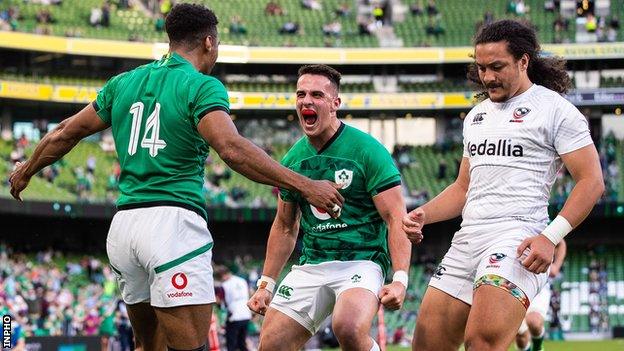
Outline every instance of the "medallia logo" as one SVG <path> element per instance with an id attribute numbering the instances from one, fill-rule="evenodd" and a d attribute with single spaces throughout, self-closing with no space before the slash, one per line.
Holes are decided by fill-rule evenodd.
<path id="1" fill-rule="evenodd" d="M 171 279 L 171 283 L 173 287 L 179 291 L 171 293 L 166 293 L 167 297 L 171 298 L 192 297 L 194 293 L 182 290 L 188 285 L 188 278 L 184 273 L 180 272 L 173 275 Z"/>
<path id="2" fill-rule="evenodd" d="M 484 139 L 481 143 L 477 144 L 470 142 L 468 143 L 467 148 L 469 155 L 472 156 L 480 155 L 514 157 L 523 157 L 524 149 L 522 145 L 514 143 L 511 139 L 501 139 L 488 141 L 488 139 Z"/>

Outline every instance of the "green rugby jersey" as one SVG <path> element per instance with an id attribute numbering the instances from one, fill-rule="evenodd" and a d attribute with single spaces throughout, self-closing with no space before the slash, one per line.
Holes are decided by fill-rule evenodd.
<path id="1" fill-rule="evenodd" d="M 220 109 L 229 113 L 229 100 L 227 92 L 222 83 L 215 78 L 198 72 L 192 64 L 176 53 L 169 53 L 160 60 L 121 74 L 110 79 L 98 94 L 94 106 L 100 118 L 111 126 L 121 169 L 119 184 L 120 195 L 117 204 L 119 209 L 160 205 L 174 205 L 191 209 L 207 218 L 202 190 L 204 179 L 204 163 L 210 149 L 197 130 L 198 123 L 208 112 Z"/>
<path id="2" fill-rule="evenodd" d="M 385 275 L 391 267 L 387 241 L 387 227 L 377 210 L 372 199 L 376 194 L 400 184 L 400 175 L 387 149 L 370 135 L 342 123 L 337 132 L 321 150 L 317 151 L 309 142 L 307 136 L 300 139 L 283 158 L 282 164 L 296 172 L 316 180 L 328 180 L 344 184 L 340 192 L 345 199 L 340 218 L 332 219 L 328 213 L 311 205 L 303 199 L 299 193 L 281 189 L 280 194 L 284 201 L 297 203 L 302 213 L 300 223 L 304 234 L 302 255 L 299 264 L 314 264 L 329 261 L 369 260 L 379 264 Z"/>

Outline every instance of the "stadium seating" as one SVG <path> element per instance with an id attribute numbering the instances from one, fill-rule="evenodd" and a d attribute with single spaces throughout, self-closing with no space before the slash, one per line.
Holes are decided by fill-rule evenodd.
<path id="1" fill-rule="evenodd" d="M 590 256 L 587 249 L 575 249 L 569 250 L 563 270 L 563 279 L 556 284 L 556 288 L 561 290 L 561 319 L 570 320 L 569 331 L 574 332 L 591 332 L 590 315 L 592 300 L 598 296 L 604 299 L 604 305 L 598 304 L 600 311 L 608 321 L 608 325 L 622 325 L 624 321 L 624 249 L 620 247 L 597 247 L 590 250 Z M 592 286 L 590 279 L 590 268 L 594 265 L 603 267 L 606 276 L 604 292 L 591 296 Z"/>
<path id="2" fill-rule="evenodd" d="M 377 47 L 379 43 L 376 35 L 358 35 L 357 10 L 352 8 L 349 15 L 337 17 L 335 11 L 343 0 L 323 0 L 321 10 L 303 10 L 299 0 L 279 0 L 285 14 L 281 16 L 269 16 L 264 13 L 266 1 L 231 0 L 227 1 L 205 1 L 201 1 L 214 9 L 220 20 L 219 28 L 222 43 L 253 46 L 295 46 L 318 47 L 328 46 L 351 47 Z M 0 3 L 0 10 L 13 6 L 19 9 L 20 15 L 16 30 L 20 31 L 46 33 L 59 36 L 74 36 L 110 39 L 155 42 L 167 41 L 164 32 L 156 30 L 157 15 L 142 7 L 120 9 L 114 1 L 110 9 L 110 24 L 106 26 L 90 26 L 89 21 L 92 9 L 102 7 L 101 0 L 64 0 L 61 5 L 43 5 L 21 0 L 7 0 Z M 425 46 L 461 46 L 470 45 L 470 41 L 478 23 L 483 20 L 484 6 L 467 6 L 463 0 L 446 0 L 436 2 L 440 24 L 445 33 L 438 35 L 427 35 L 427 28 L 436 17 L 425 15 L 413 15 L 408 11 L 404 16 L 404 21 L 397 21 L 393 26 L 394 32 L 402 41 L 404 47 Z M 536 25 L 541 40 L 546 43 L 555 41 L 555 35 L 552 29 L 556 13 L 544 11 L 544 0 L 526 0 L 529 10 L 525 17 Z M 506 13 L 508 0 L 488 1 L 488 9 L 496 19 L 513 16 Z M 337 19 L 342 25 L 341 35 L 327 38 L 322 31 L 322 25 Z M 293 35 L 279 34 L 279 29 L 287 21 L 297 22 L 301 28 L 301 33 Z M 245 34 L 231 33 L 230 20 L 239 16 L 246 30 Z M 611 0 L 611 13 L 624 17 L 624 0 Z M 49 11 L 54 22 L 46 24 L 37 23 L 36 16 L 44 8 Z M 571 23 L 568 30 L 562 33 L 562 41 L 574 41 L 575 25 Z M 624 32 L 621 28 L 617 34 L 617 40 L 624 41 Z M 403 4 L 409 6 L 422 0 L 404 0 Z"/>
<path id="3" fill-rule="evenodd" d="M 107 198 L 107 188 L 115 160 L 115 154 L 103 151 L 100 145 L 93 141 L 86 141 L 81 143 L 61 161 L 56 164 L 58 175 L 52 183 L 36 177 L 25 195 L 32 199 L 49 200 L 101 202 L 113 200 Z M 461 145 L 441 145 L 432 146 L 420 146 L 408 148 L 410 163 L 404 167 L 400 167 L 405 184 L 413 197 L 426 193 L 427 198 L 433 197 L 453 182 L 457 174 L 458 162 L 461 158 Z M 214 183 L 216 168 L 226 169 L 227 167 L 214 151 L 212 151 L 206 169 L 206 178 L 205 194 L 208 206 L 251 207 L 275 207 L 276 199 L 271 187 L 253 182 L 235 172 L 227 172 L 228 176 L 220 177 L 217 187 Z M 86 169 L 87 159 L 91 156 L 95 157 L 97 165 L 90 185 L 91 190 L 79 197 L 78 185 Z M 0 170 L 6 174 L 10 166 L 9 155 L 13 147 L 11 142 L 3 141 L 0 145 L 0 156 L 7 161 L 0 163 Z M 616 141 L 616 161 L 620 169 L 624 169 L 624 141 Z M 290 146 L 283 144 L 270 145 L 272 156 L 279 161 Z M 612 181 L 620 184 L 616 189 L 617 201 L 624 202 L 624 172 L 620 172 L 619 177 Z M 5 182 L 0 189 L 0 196 L 9 197 L 7 184 Z M 439 174 L 442 159 L 446 167 L 444 174 Z M 557 201 L 556 191 L 552 190 L 551 201 Z M 26 150 L 27 157 L 32 151 L 32 146 Z M 567 176 L 561 182 L 569 181 Z"/>

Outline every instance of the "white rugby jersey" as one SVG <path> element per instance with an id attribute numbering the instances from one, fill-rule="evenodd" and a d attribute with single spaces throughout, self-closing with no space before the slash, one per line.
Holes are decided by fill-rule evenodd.
<path id="1" fill-rule="evenodd" d="M 469 158 L 470 168 L 470 180 L 466 203 L 462 214 L 463 218 L 462 227 L 508 220 L 518 220 L 536 223 L 548 223 L 548 214 L 547 210 L 551 188 L 557 173 L 563 164 L 559 156 L 576 150 L 593 143 L 590 134 L 587 121 L 577 108 L 557 93 L 542 86 L 535 84 L 526 91 L 502 103 L 495 103 L 488 99 L 474 107 L 465 118 L 463 127 L 464 141 L 464 149 L 463 156 Z"/>

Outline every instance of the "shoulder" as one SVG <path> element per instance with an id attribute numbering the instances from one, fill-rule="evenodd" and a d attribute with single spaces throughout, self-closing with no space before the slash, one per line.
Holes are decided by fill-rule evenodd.
<path id="1" fill-rule="evenodd" d="M 224 85 L 221 81 L 216 78 L 212 76 L 203 74 L 200 72 L 195 71 L 187 73 L 187 78 L 190 84 L 196 87 L 201 87 L 209 89 L 216 89 L 225 91 L 226 89 Z"/>
<path id="2" fill-rule="evenodd" d="M 286 166 L 290 165 L 296 162 L 301 155 L 302 152 L 305 148 L 305 144 L 307 141 L 305 135 L 292 146 L 290 148 L 287 152 L 282 158 L 281 163 Z"/>
<path id="3" fill-rule="evenodd" d="M 567 100 L 565 97 L 558 93 L 542 86 L 536 85 L 535 89 L 532 94 L 532 99 L 534 100 L 537 107 L 542 108 L 546 107 L 555 118 L 560 117 L 565 117 L 576 114 L 581 114 L 577 107 Z"/>
<path id="4" fill-rule="evenodd" d="M 345 130 L 344 128 L 345 137 L 343 142 L 345 142 L 349 144 L 351 148 L 356 148 L 362 150 L 364 150 L 372 148 L 380 150 L 383 149 L 383 151 L 387 152 L 384 146 L 375 138 L 369 134 L 349 125 L 345 124 Z"/>
<path id="5" fill-rule="evenodd" d="M 485 100 L 480 102 L 472 108 L 471 109 L 466 115 L 463 120 L 463 124 L 465 125 L 468 121 L 472 121 L 476 118 L 478 114 L 485 114 L 488 108 L 491 104 L 491 100 L 489 98 Z"/>

